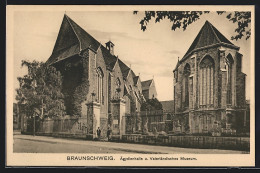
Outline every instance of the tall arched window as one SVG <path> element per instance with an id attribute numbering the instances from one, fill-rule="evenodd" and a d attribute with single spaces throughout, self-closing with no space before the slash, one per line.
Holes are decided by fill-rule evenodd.
<path id="1" fill-rule="evenodd" d="M 111 113 L 111 104 L 110 106 L 111 98 L 111 75 L 109 72 L 108 79 L 108 113 Z"/>
<path id="2" fill-rule="evenodd" d="M 205 56 L 207 57 L 204 57 L 199 66 L 199 89 L 200 87 L 199 94 L 199 101 L 200 105 L 212 105 L 214 100 L 214 60 L 209 56 Z"/>
<path id="3" fill-rule="evenodd" d="M 188 64 L 186 64 L 184 68 L 184 70 L 183 77 L 184 75 L 182 82 L 182 101 L 184 105 L 184 107 L 188 107 L 189 105 L 189 82 L 190 70 L 191 72 L 190 67 L 190 65 Z"/>
<path id="4" fill-rule="evenodd" d="M 118 77 L 116 80 L 116 86 L 118 89 L 121 85 L 120 79 Z"/>
<path id="5" fill-rule="evenodd" d="M 108 93 L 107 91 L 108 95 L 108 124 L 111 128 L 112 124 L 112 120 L 111 107 L 111 96 L 112 98 L 111 93 L 111 86 L 112 88 L 111 83 L 111 75 L 109 72 L 108 77 Z"/>
<path id="6" fill-rule="evenodd" d="M 231 55 L 229 53 L 228 55 L 225 62 L 225 67 L 227 71 L 227 104 L 231 104 L 232 102 L 232 71 L 233 59 Z"/>
<path id="7" fill-rule="evenodd" d="M 117 78 L 115 82 L 116 90 L 115 92 L 117 97 L 120 97 L 121 87 L 121 82 L 119 78 Z"/>
<path id="8" fill-rule="evenodd" d="M 98 102 L 103 104 L 104 103 L 103 96 L 103 76 L 104 76 L 101 68 L 97 68 L 97 81 L 96 79 L 97 85 L 96 84 L 97 88 L 97 100 Z"/>

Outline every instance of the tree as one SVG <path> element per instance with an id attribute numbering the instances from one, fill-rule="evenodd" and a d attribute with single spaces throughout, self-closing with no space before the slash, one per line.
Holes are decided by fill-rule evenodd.
<path id="1" fill-rule="evenodd" d="M 154 99 L 149 99 L 141 105 L 141 111 L 152 110 L 162 110 L 162 105 L 158 100 L 157 98 L 152 98 Z"/>
<path id="2" fill-rule="evenodd" d="M 50 117 L 61 116 L 65 114 L 65 108 L 63 98 L 63 94 L 61 93 L 62 83 L 62 79 L 61 75 L 53 66 L 49 66 L 42 62 L 35 61 L 31 62 L 22 60 L 22 67 L 25 66 L 28 68 L 28 73 L 22 77 L 18 77 L 18 79 L 20 86 L 16 91 L 17 91 L 16 99 L 20 105 L 23 105 L 26 114 L 29 116 L 35 115 L 35 113 L 42 116 L 47 115 Z"/>
<path id="3" fill-rule="evenodd" d="M 204 14 L 209 13 L 209 11 L 145 11 L 145 15 L 143 19 L 140 22 L 141 28 L 144 32 L 147 28 L 148 23 L 153 19 L 155 19 L 155 23 L 159 22 L 162 20 L 167 19 L 171 22 L 173 23 L 171 29 L 175 31 L 176 29 L 182 27 L 184 31 L 185 29 L 186 31 L 187 26 L 193 23 L 199 19 L 200 19 L 200 16 Z M 240 39 L 245 36 L 247 41 L 247 39 L 251 37 L 251 29 L 250 25 L 251 21 L 251 12 L 245 12 L 236 11 L 232 12 L 228 12 L 226 18 L 234 23 L 237 23 L 237 27 L 235 30 L 236 35 L 232 36 L 230 40 L 236 40 Z M 217 15 L 221 15 L 227 12 L 224 11 L 217 11 Z M 139 11 L 135 11 L 132 13 L 137 14 L 138 12 Z"/>
<path id="4" fill-rule="evenodd" d="M 65 96 L 65 100 L 66 110 L 67 114 L 74 116 L 82 116 L 83 111 L 82 110 L 82 106 L 86 106 L 84 102 L 89 91 L 88 71 L 89 69 L 84 67 L 88 67 L 88 62 L 86 58 L 82 58 L 79 62 L 73 63 L 71 63 L 69 68 L 66 68 L 66 72 L 61 74 L 65 75 L 64 76 L 64 83 L 70 83 L 69 85 L 70 87 L 63 88 L 63 92 Z M 71 81 L 74 77 L 73 81 L 76 77 L 76 81 L 73 82 L 73 85 L 71 85 Z M 94 99 L 96 94 L 92 92 L 92 99 Z M 73 74 L 77 74 L 77 78 L 75 75 Z M 68 73 L 69 75 L 71 77 L 68 77 Z"/>

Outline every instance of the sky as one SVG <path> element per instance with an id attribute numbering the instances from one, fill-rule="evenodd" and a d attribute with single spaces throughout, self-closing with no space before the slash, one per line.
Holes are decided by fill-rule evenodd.
<path id="1" fill-rule="evenodd" d="M 161 101 L 173 99 L 173 74 L 172 72 L 176 65 L 179 56 L 181 59 L 188 49 L 206 20 L 213 24 L 221 33 L 229 39 L 235 34 L 236 25 L 225 18 L 226 14 L 218 15 L 213 12 L 202 16 L 194 23 L 188 26 L 186 30 L 178 29 L 175 31 L 171 30 L 171 23 L 167 19 L 155 24 L 152 20 L 148 25 L 147 30 L 143 32 L 139 23 L 145 13 L 141 12 L 134 16 L 132 11 L 69 11 L 65 13 L 80 26 L 104 45 L 107 41 L 111 40 L 115 44 L 114 53 L 134 71 L 136 75 L 140 75 L 142 81 L 154 78 L 159 100 Z M 52 52 L 65 11 L 15 11 L 13 19 L 14 31 L 13 36 L 14 40 L 13 44 L 14 52 L 14 72 L 13 74 L 14 88 L 18 88 L 19 84 L 17 80 L 17 76 L 22 76 L 27 73 L 27 69 L 21 67 L 21 60 L 31 60 L 46 61 L 50 56 Z M 246 85 L 246 92 L 247 100 L 249 97 L 249 85 L 250 77 L 249 72 L 251 41 L 250 39 L 246 40 L 243 37 L 240 41 L 230 41 L 241 48 L 239 52 L 243 54 L 242 71 L 247 74 Z M 15 101 L 15 97 L 12 99 Z"/>

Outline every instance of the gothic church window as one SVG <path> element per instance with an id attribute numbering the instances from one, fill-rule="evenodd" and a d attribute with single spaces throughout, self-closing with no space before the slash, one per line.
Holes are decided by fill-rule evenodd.
<path id="1" fill-rule="evenodd" d="M 119 78 L 116 79 L 116 84 L 117 88 L 120 87 L 121 83 Z"/>
<path id="2" fill-rule="evenodd" d="M 97 93 L 97 102 L 104 104 L 103 88 L 103 75 L 104 77 L 102 69 L 100 67 L 98 68 L 97 69 L 97 75 L 96 73 L 97 77 L 96 75 L 97 79 L 96 77 L 97 81 L 96 79 Z"/>
<path id="3" fill-rule="evenodd" d="M 109 102 L 108 107 L 108 113 L 111 113 L 111 104 L 110 106 L 111 98 L 111 75 L 109 72 L 108 81 L 108 104 Z"/>
<path id="4" fill-rule="evenodd" d="M 213 59 L 209 56 L 206 56 L 201 62 L 199 66 L 199 101 L 200 105 L 212 105 L 214 97 L 213 98 L 214 90 L 214 63 Z"/>
<path id="5" fill-rule="evenodd" d="M 231 104 L 232 102 L 232 71 L 233 59 L 231 55 L 229 54 L 225 60 L 226 60 L 225 63 L 225 67 L 227 71 L 227 104 Z"/>
<path id="6" fill-rule="evenodd" d="M 184 75 L 182 82 L 182 101 L 184 105 L 184 107 L 188 107 L 189 105 L 189 77 L 191 72 L 190 67 L 189 63 L 188 65 L 187 63 L 184 68 L 184 70 L 183 77 Z"/>
<path id="7" fill-rule="evenodd" d="M 115 82 L 116 89 L 115 93 L 116 92 L 117 97 L 120 97 L 121 87 L 121 82 L 119 78 L 117 78 Z"/>

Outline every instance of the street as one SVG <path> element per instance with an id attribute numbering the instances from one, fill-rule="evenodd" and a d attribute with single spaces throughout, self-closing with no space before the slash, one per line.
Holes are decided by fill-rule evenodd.
<path id="1" fill-rule="evenodd" d="M 13 147 L 15 153 L 110 153 L 115 154 L 119 153 L 132 154 L 136 153 L 145 154 L 182 154 L 186 153 L 199 154 L 240 154 L 245 152 L 239 151 L 228 150 L 206 149 L 200 149 L 184 148 L 161 146 L 145 145 L 141 144 L 119 143 L 113 142 L 91 141 L 75 139 L 67 139 L 50 137 L 42 136 L 36 136 L 16 134 L 14 136 L 14 142 Z"/>

